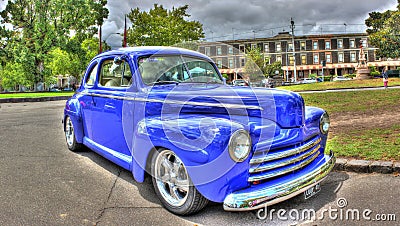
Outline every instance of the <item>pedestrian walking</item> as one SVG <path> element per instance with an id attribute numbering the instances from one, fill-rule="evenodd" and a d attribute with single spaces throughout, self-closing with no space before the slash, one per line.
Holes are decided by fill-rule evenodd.
<path id="1" fill-rule="evenodd" d="M 387 73 L 384 73 L 383 78 L 383 82 L 385 90 L 386 89 L 388 88 L 388 81 L 389 81 Z"/>

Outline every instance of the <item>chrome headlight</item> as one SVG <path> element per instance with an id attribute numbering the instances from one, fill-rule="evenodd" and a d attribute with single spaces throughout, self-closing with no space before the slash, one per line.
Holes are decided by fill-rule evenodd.
<path id="1" fill-rule="evenodd" d="M 328 113 L 324 112 L 325 113 L 321 116 L 320 121 L 320 129 L 321 133 L 326 134 L 327 134 L 330 126 L 330 121 Z"/>
<path id="2" fill-rule="evenodd" d="M 231 158 L 236 162 L 242 162 L 249 156 L 251 149 L 251 140 L 250 136 L 248 132 L 244 130 L 236 130 L 232 135 L 229 142 L 229 153 Z"/>

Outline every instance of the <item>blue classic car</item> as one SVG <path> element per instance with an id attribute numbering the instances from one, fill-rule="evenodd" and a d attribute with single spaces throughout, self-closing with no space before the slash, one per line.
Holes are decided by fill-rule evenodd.
<path id="1" fill-rule="evenodd" d="M 325 111 L 319 108 L 305 106 L 303 98 L 296 93 L 274 89 L 227 86 L 216 66 L 210 58 L 197 52 L 184 49 L 168 47 L 132 47 L 106 52 L 95 57 L 88 66 L 79 89 L 66 103 L 63 120 L 67 146 L 71 151 L 80 151 L 84 145 L 132 173 L 136 181 L 143 182 L 146 175 L 151 175 L 155 191 L 165 208 L 176 214 L 185 215 L 197 212 L 206 206 L 209 200 L 222 203 L 225 210 L 232 211 L 253 210 L 285 200 L 304 192 L 307 198 L 319 190 L 319 184 L 333 168 L 336 159 L 332 153 L 324 154 L 329 126 L 329 116 Z"/>

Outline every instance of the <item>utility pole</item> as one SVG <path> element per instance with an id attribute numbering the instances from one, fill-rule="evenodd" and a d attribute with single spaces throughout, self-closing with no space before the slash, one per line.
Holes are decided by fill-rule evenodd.
<path id="1" fill-rule="evenodd" d="M 98 51 L 99 54 L 102 53 L 102 25 L 99 25 L 99 53 Z"/>
<path id="2" fill-rule="evenodd" d="M 291 17 L 291 25 L 290 27 L 292 31 L 292 40 L 293 54 L 294 70 L 294 82 L 298 81 L 297 80 L 296 62 L 295 49 L 294 33 L 295 26 L 294 23 L 293 19 Z"/>
<path id="3" fill-rule="evenodd" d="M 124 28 L 123 39 L 123 47 L 127 47 L 127 19 L 126 21 L 127 17 L 125 14 Z"/>

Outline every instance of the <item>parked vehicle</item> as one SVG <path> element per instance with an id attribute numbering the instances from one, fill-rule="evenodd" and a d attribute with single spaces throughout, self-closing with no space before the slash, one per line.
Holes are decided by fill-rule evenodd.
<path id="1" fill-rule="evenodd" d="M 132 47 L 106 52 L 97 56 L 89 63 L 81 84 L 74 95 L 66 103 L 63 120 L 63 127 L 68 148 L 73 151 L 79 151 L 84 145 L 125 169 L 131 171 L 136 181 L 143 182 L 147 171 L 151 176 L 155 191 L 165 208 L 176 214 L 185 215 L 197 212 L 204 208 L 209 200 L 222 203 L 225 210 L 231 211 L 253 210 L 285 200 L 302 193 L 308 198 L 320 190 L 319 184 L 333 168 L 335 161 L 334 153 L 324 154 L 330 122 L 328 114 L 320 108 L 305 106 L 303 98 L 299 94 L 281 90 L 226 86 L 214 62 L 208 57 L 197 52 L 178 48 L 164 47 Z"/>
<path id="2" fill-rule="evenodd" d="M 238 79 L 233 81 L 233 86 L 249 86 L 249 83 L 246 81 L 242 79 Z"/>
<path id="3" fill-rule="evenodd" d="M 388 77 L 400 77 L 400 70 L 388 70 L 385 72 L 385 76 Z"/>
<path id="4" fill-rule="evenodd" d="M 300 82 L 304 84 L 313 83 L 317 83 L 318 82 L 316 78 L 305 78 Z"/>
<path id="5" fill-rule="evenodd" d="M 342 76 L 337 76 L 333 78 L 333 81 L 346 81 L 351 80 L 353 79 Z"/>

